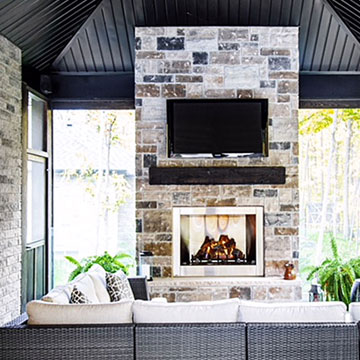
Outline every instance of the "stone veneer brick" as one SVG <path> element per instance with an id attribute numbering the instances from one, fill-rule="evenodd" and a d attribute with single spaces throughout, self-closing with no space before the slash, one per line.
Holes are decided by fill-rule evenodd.
<path id="1" fill-rule="evenodd" d="M 20 311 L 21 265 L 21 151 L 21 51 L 6 39 L 0 35 L 0 72 L 1 76 L 0 89 L 0 210 L 0 325 L 18 316 Z"/>
<path id="2" fill-rule="evenodd" d="M 154 250 L 154 270 L 158 277 L 171 277 L 171 258 L 172 210 L 173 206 L 226 206 L 263 205 L 265 210 L 265 276 L 283 276 L 283 266 L 288 260 L 298 265 L 298 133 L 298 29 L 293 27 L 155 27 L 151 28 L 136 28 L 136 64 L 135 68 L 137 121 L 136 125 L 137 165 L 136 210 L 138 250 Z M 269 102 L 269 156 L 261 158 L 215 159 L 168 159 L 166 151 L 166 100 L 170 98 L 237 98 L 267 98 Z M 147 166 L 155 164 L 162 167 L 251 166 L 286 166 L 286 185 L 272 185 L 156 186 L 149 186 Z M 253 298 L 296 298 L 299 293 L 295 288 L 285 294 L 278 294 L 283 285 L 249 290 L 239 285 L 233 288 L 219 289 L 218 295 L 204 295 L 204 299 L 236 295 Z M 196 299 L 201 295 L 191 296 L 191 291 L 163 291 L 169 298 L 179 300 Z M 280 243 L 285 251 L 279 248 Z"/>

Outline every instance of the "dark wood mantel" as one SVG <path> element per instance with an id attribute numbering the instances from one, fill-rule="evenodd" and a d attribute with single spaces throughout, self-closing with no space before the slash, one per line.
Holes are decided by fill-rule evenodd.
<path id="1" fill-rule="evenodd" d="M 266 185 L 279 184 L 285 184 L 286 178 L 285 167 L 150 167 L 149 172 L 149 181 L 150 185 L 204 185 L 237 184 L 247 185 L 262 184 Z"/>

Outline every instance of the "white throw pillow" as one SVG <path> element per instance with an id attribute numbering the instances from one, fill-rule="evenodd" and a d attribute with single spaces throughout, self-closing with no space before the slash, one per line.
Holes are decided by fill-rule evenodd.
<path id="1" fill-rule="evenodd" d="M 94 284 L 92 279 L 89 274 L 90 273 L 82 273 L 84 274 L 79 274 L 70 284 L 73 288 L 75 284 L 77 288 L 81 293 L 85 294 L 89 301 L 94 304 L 99 303 L 99 299 L 97 297 Z"/>
<path id="2" fill-rule="evenodd" d="M 43 296 L 41 300 L 47 302 L 57 304 L 68 304 L 70 301 L 71 294 L 73 287 L 72 285 L 68 284 L 64 285 L 58 286 L 47 293 L 47 294 Z"/>
<path id="3" fill-rule="evenodd" d="M 358 322 L 360 321 L 360 302 L 354 302 L 350 304 L 349 308 L 349 312 L 353 321 Z"/>
<path id="4" fill-rule="evenodd" d="M 297 323 L 308 322 L 312 323 L 325 322 L 345 322 L 346 310 L 345 304 L 341 302 L 313 302 L 309 303 L 305 302 L 296 302 L 266 303 L 251 301 L 240 301 L 239 322 L 276 323 L 286 323 L 293 322 Z"/>
<path id="5" fill-rule="evenodd" d="M 185 303 L 163 303 L 148 301 L 136 300 L 133 305 L 134 323 L 203 323 L 224 322 L 222 323 L 236 322 L 238 318 L 239 300 L 237 299 L 230 299 L 226 300 L 193 302 Z"/>
<path id="6" fill-rule="evenodd" d="M 88 273 L 93 283 L 96 295 L 100 303 L 106 303 L 110 302 L 110 297 L 108 292 L 106 288 L 106 280 L 105 278 L 106 272 L 103 267 L 97 264 L 95 264 L 89 269 Z"/>
<path id="7" fill-rule="evenodd" d="M 31 325 L 49 325 L 72 324 L 109 324 L 132 323 L 132 301 L 126 300 L 114 303 L 100 304 L 68 304 L 64 305 L 49 303 L 37 300 L 27 303 L 27 313 L 29 317 L 28 324 Z"/>
<path id="8" fill-rule="evenodd" d="M 105 303 L 110 302 L 110 297 L 106 289 L 106 283 L 105 276 L 106 272 L 99 264 L 94 264 L 87 273 L 82 273 L 77 276 L 74 280 L 69 283 L 65 285 L 58 286 L 51 290 L 49 293 L 42 297 L 42 301 L 59 304 L 68 304 L 70 301 L 71 293 L 73 289 L 74 285 L 76 285 L 78 289 L 86 295 L 92 303 Z"/>

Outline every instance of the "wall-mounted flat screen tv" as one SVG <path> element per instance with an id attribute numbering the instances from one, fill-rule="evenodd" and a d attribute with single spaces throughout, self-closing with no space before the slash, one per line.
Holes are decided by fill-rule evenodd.
<path id="1" fill-rule="evenodd" d="M 234 156 L 232 157 L 255 155 L 268 156 L 268 99 L 186 99 L 184 100 L 167 100 L 168 157 L 219 157 Z"/>

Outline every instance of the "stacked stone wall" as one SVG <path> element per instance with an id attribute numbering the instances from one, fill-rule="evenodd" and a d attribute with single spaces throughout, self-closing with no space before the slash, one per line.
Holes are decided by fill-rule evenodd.
<path id="1" fill-rule="evenodd" d="M 20 311 L 21 253 L 21 137 L 21 51 L 6 39 L 0 35 L 0 153 L 0 324 L 9 321 L 18 315 Z"/>
<path id="2" fill-rule="evenodd" d="M 169 27 L 136 28 L 136 67 L 135 71 L 136 93 L 136 192 L 137 244 L 138 250 L 148 250 L 154 253 L 154 272 L 157 277 L 172 277 L 172 208 L 178 206 L 190 206 L 194 207 L 262 205 L 265 211 L 265 276 L 283 276 L 284 264 L 289 261 L 298 264 L 298 235 L 299 213 L 298 168 L 298 29 L 293 27 L 187 27 L 183 28 Z M 269 156 L 221 159 L 176 159 L 167 157 L 166 120 L 166 99 L 226 98 L 264 98 L 269 100 Z M 284 166 L 286 170 L 286 183 L 282 185 L 228 185 L 198 186 L 177 185 L 167 186 L 149 185 L 148 169 L 152 166 L 167 167 L 203 167 L 214 166 L 231 167 L 254 166 Z"/>

